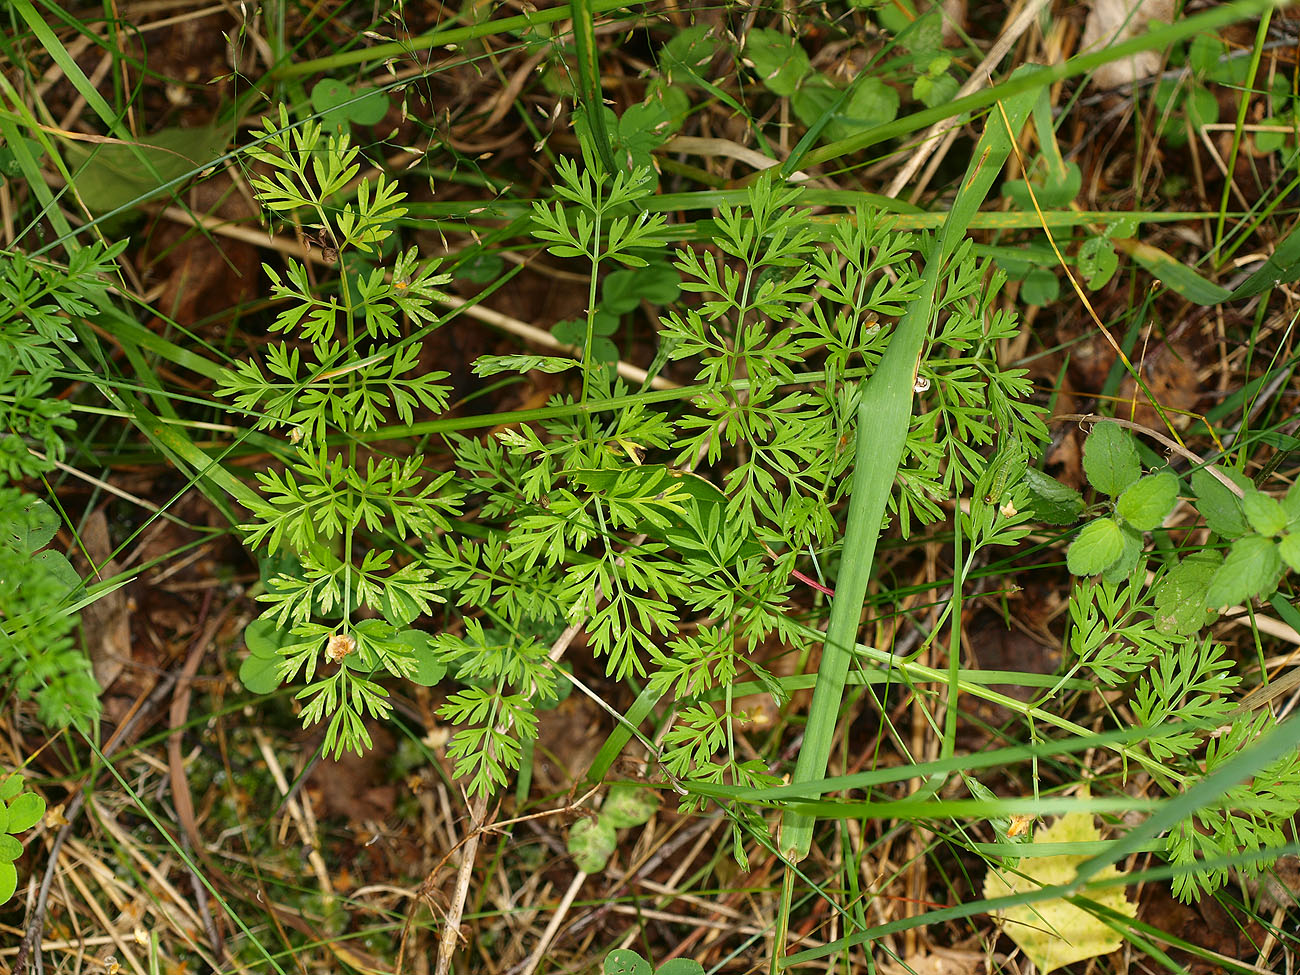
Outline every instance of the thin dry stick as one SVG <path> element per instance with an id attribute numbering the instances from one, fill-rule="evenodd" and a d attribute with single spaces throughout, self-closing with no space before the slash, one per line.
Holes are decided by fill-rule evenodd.
<path id="1" fill-rule="evenodd" d="M 961 126 L 949 120 L 941 120 L 930 127 L 921 138 L 916 150 L 900 170 L 884 193 L 891 198 L 897 197 L 923 163 L 929 161 L 926 176 L 918 186 L 918 191 L 924 186 L 948 150 Z M 991 81 L 991 72 L 1033 22 L 1048 0 L 1032 0 L 1009 23 L 981 63 L 957 92 L 957 98 L 971 94 Z M 919 150 L 942 135 L 944 141 L 932 152 L 923 152 Z"/>
<path id="2" fill-rule="evenodd" d="M 578 893 L 588 877 L 587 872 L 579 871 L 573 879 L 533 952 L 520 970 L 520 975 L 532 975 L 541 961 L 567 915 Z"/>

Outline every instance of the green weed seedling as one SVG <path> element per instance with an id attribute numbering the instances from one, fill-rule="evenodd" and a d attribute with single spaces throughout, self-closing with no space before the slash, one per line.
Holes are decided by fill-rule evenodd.
<path id="1" fill-rule="evenodd" d="M 579 820 L 570 830 L 567 848 L 579 869 L 586 873 L 597 873 L 604 869 L 617 846 L 617 830 L 642 825 L 653 816 L 659 805 L 658 795 L 652 791 L 627 783 L 617 783 L 611 787 L 599 812 L 593 816 Z"/>
<path id="2" fill-rule="evenodd" d="M 44 799 L 38 795 L 23 791 L 23 779 L 15 774 L 7 777 L 0 785 L 0 904 L 4 904 L 14 895 L 17 885 L 17 873 L 14 863 L 22 854 L 23 848 L 16 835 L 33 827 L 43 819 L 46 807 Z"/>
<path id="3" fill-rule="evenodd" d="M 533 369 L 574 373 L 580 390 L 552 401 L 537 420 L 483 439 L 450 435 L 456 470 L 426 478 L 419 458 L 364 460 L 359 446 L 389 415 L 408 423 L 416 403 L 437 415 L 447 399 L 435 376 L 410 377 L 408 352 L 436 324 L 427 305 L 442 278 L 407 252 L 363 275 L 346 274 L 357 254 L 370 258 L 402 214 L 401 197 L 385 182 L 361 185 L 354 203 L 338 197 L 358 165 L 346 135 L 326 137 L 312 123 L 293 130 L 284 113 L 253 152 L 274 170 L 252 184 L 272 211 L 299 214 L 339 256 L 339 278 L 311 290 L 300 265 L 271 273 L 275 296 L 286 302 L 272 330 L 296 335 L 306 354 L 282 344 L 227 371 L 220 390 L 260 428 L 285 430 L 284 469 L 264 472 L 245 536 L 262 553 L 268 610 L 247 635 L 250 657 L 241 670 L 250 686 L 265 691 L 304 673 L 304 722 L 329 721 L 328 747 L 366 747 L 360 715 L 387 713 L 386 691 L 375 675 L 429 682 L 446 672 L 459 682 L 440 715 L 458 727 L 448 751 L 475 796 L 495 791 L 518 769 L 536 726 L 536 712 L 568 680 L 550 658 L 543 633 L 584 622 L 588 646 L 614 680 L 637 679 L 656 697 L 674 693 L 680 706 L 661 739 L 660 766 L 677 779 L 755 787 L 774 781 L 760 760 L 736 756 L 737 714 L 708 702 L 750 673 L 780 698 L 780 685 L 750 657 L 770 633 L 791 644 L 802 638 L 786 604 L 797 562 L 810 548 L 832 566 L 839 557 L 834 509 L 847 492 L 860 378 L 876 368 L 895 320 L 918 294 L 914 239 L 864 208 L 835 226 L 827 247 L 819 246 L 798 190 L 766 176 L 753 182 L 740 206 L 722 206 L 706 248 L 679 247 L 669 267 L 666 219 L 640 207 L 655 185 L 645 168 L 613 174 L 561 158 L 555 200 L 536 203 L 532 235 L 556 257 L 575 262 L 591 279 L 586 320 L 565 327 L 582 358 L 535 354 L 479 357 L 480 376 Z M 999 367 L 995 349 L 1015 331 L 1015 318 L 993 307 L 1000 278 L 962 247 L 945 270 L 936 303 L 940 323 L 919 366 L 925 407 L 906 430 L 900 488 L 890 507 L 906 533 L 941 516 L 941 502 L 964 492 L 988 467 L 980 448 L 1002 441 L 1041 442 L 1047 435 L 1023 372 Z M 691 362 L 695 395 L 667 403 L 625 386 L 609 368 L 608 313 L 627 311 L 635 296 L 662 302 L 660 358 Z M 447 592 L 464 623 L 429 637 L 413 625 Z M 714 462 L 743 439 L 747 446 L 717 486 L 689 471 Z M 464 497 L 474 497 L 477 524 L 469 531 L 454 520 Z"/>
<path id="4" fill-rule="evenodd" d="M 1300 573 L 1300 489 L 1293 485 L 1281 500 L 1262 492 L 1240 474 L 1204 466 L 1191 473 L 1193 504 L 1208 526 L 1227 546 L 1226 558 L 1213 548 L 1192 552 L 1180 560 L 1174 558 L 1155 590 L 1158 622 L 1167 631 L 1187 636 L 1200 630 L 1222 607 L 1275 593 L 1285 568 Z M 1100 573 L 1109 582 L 1120 582 L 1137 568 L 1143 550 L 1143 533 L 1158 529 L 1180 498 L 1180 480 L 1168 470 L 1142 475 L 1135 438 L 1116 423 L 1102 422 L 1093 429 L 1085 444 L 1084 469 L 1090 485 L 1112 499 L 1111 512 L 1086 524 L 1072 544 L 1066 560 L 1072 574 L 1083 577 Z"/>
<path id="5" fill-rule="evenodd" d="M 615 949 L 606 956 L 602 969 L 603 975 L 703 975 L 705 970 L 699 962 L 682 958 L 672 959 L 655 968 L 641 954 L 629 949 Z"/>
<path id="6" fill-rule="evenodd" d="M 1271 713 L 1253 714 L 1233 705 L 1230 697 L 1241 681 L 1226 648 L 1202 633 L 1225 604 L 1273 594 L 1285 567 L 1300 572 L 1300 490 L 1293 486 L 1279 502 L 1237 475 L 1204 466 L 1191 475 L 1195 506 L 1212 532 L 1229 545 L 1226 559 L 1214 547 L 1173 555 L 1152 586 L 1146 584 L 1144 533 L 1159 530 L 1183 492 L 1179 479 L 1169 470 L 1143 474 L 1135 437 L 1115 422 L 1100 422 L 1085 443 L 1084 470 L 1089 483 L 1107 499 L 1108 512 L 1084 525 L 1066 557 L 1072 574 L 1101 578 L 1077 584 L 1071 596 L 1068 646 L 1074 668 L 1086 669 L 1102 688 L 1131 687 L 1131 718 L 1142 731 L 1141 751 L 1132 754 L 1171 797 L 1208 775 L 1224 767 L 1276 723 Z M 1235 786 L 1178 823 L 1165 837 L 1167 859 L 1185 871 L 1174 877 L 1174 893 L 1187 900 L 1215 890 L 1228 880 L 1227 868 L 1196 869 L 1206 859 L 1253 854 L 1243 869 L 1253 876 L 1274 862 L 1269 850 L 1284 845 L 1290 817 L 1300 808 L 1300 757 L 1292 751 L 1243 784 Z"/>

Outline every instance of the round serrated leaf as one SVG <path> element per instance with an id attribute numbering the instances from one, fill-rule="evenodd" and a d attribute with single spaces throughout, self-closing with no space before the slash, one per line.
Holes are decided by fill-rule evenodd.
<path id="1" fill-rule="evenodd" d="M 1236 538 L 1246 533 L 1248 527 L 1243 511 L 1242 500 L 1207 469 L 1199 469 L 1191 474 L 1191 483 L 1197 499 L 1197 508 L 1210 530 L 1228 539 Z M 1219 470 L 1235 483 L 1240 475 L 1233 476 L 1235 472 Z"/>
<path id="2" fill-rule="evenodd" d="M 266 694 L 275 691 L 281 684 L 279 673 L 281 658 L 277 656 L 271 657 L 262 657 L 249 655 L 240 666 L 239 679 L 246 689 L 255 694 Z"/>
<path id="3" fill-rule="evenodd" d="M 1244 488 L 1244 496 L 1242 500 L 1243 511 L 1250 526 L 1259 534 L 1271 537 L 1283 531 L 1287 525 L 1288 517 L 1281 503 L 1275 499 L 1252 487 Z"/>
<path id="4" fill-rule="evenodd" d="M 1086 506 L 1084 500 L 1077 490 L 1034 468 L 1025 469 L 1021 483 L 1028 488 L 1031 508 L 1038 520 L 1050 525 L 1067 525 L 1076 522 Z"/>
<path id="5" fill-rule="evenodd" d="M 1142 534 L 1131 526 L 1124 524 L 1120 524 L 1123 546 L 1120 555 L 1107 568 L 1102 571 L 1102 577 L 1105 581 L 1117 584 L 1121 582 L 1137 567 L 1142 555 Z"/>
<path id="6" fill-rule="evenodd" d="M 755 29 L 748 32 L 746 39 L 745 53 L 763 83 L 775 94 L 785 96 L 793 94 L 803 78 L 811 70 L 808 56 L 794 37 L 774 30 L 764 29 Z"/>
<path id="7" fill-rule="evenodd" d="M 425 687 L 436 685 L 445 677 L 447 667 L 435 650 L 432 636 L 424 631 L 413 629 L 400 631 L 395 637 L 395 641 L 411 648 L 416 664 L 416 669 L 408 678 L 413 682 Z"/>
<path id="8" fill-rule="evenodd" d="M 1123 492 L 1117 503 L 1116 512 L 1128 524 L 1141 531 L 1153 530 L 1158 527 L 1173 509 L 1177 501 L 1179 484 L 1176 476 L 1166 471 L 1142 477 Z"/>
<path id="9" fill-rule="evenodd" d="M 33 793 L 22 793 L 13 799 L 9 804 L 8 820 L 4 831 L 8 833 L 18 833 L 31 828 L 41 821 L 45 813 L 46 803 L 42 797 Z"/>
<path id="10" fill-rule="evenodd" d="M 1059 298 L 1060 290 L 1060 283 L 1055 273 L 1049 269 L 1041 267 L 1035 267 L 1026 276 L 1021 286 L 1020 294 L 1025 303 L 1034 306 L 1045 306 L 1054 302 Z"/>
<path id="11" fill-rule="evenodd" d="M 616 832 L 613 826 L 602 818 L 580 820 L 571 827 L 568 842 L 568 850 L 578 868 L 585 873 L 597 873 L 604 869 L 617 846 Z"/>
<path id="12" fill-rule="evenodd" d="M 23 854 L 23 845 L 12 835 L 5 833 L 0 835 L 0 862 L 8 863 L 14 861 Z"/>
<path id="13" fill-rule="evenodd" d="M 287 641 L 289 634 L 278 626 L 272 619 L 260 618 L 255 620 L 245 628 L 244 637 L 247 648 L 254 657 L 265 658 L 278 658 L 279 652 Z"/>
<path id="14" fill-rule="evenodd" d="M 15 773 L 8 776 L 4 779 L 0 781 L 0 801 L 7 801 L 12 799 L 18 795 L 22 790 L 23 786 L 23 778 L 19 775 Z"/>
<path id="15" fill-rule="evenodd" d="M 659 804 L 659 795 L 651 790 L 625 784 L 618 784 L 611 787 L 609 794 L 602 806 L 600 815 L 602 820 L 607 821 L 615 828 L 625 828 L 643 824 L 648 821 L 657 809 Z"/>
<path id="16" fill-rule="evenodd" d="M 702 964 L 692 959 L 676 958 L 663 963 L 656 971 L 654 975 L 704 975 L 705 970 Z"/>
<path id="17" fill-rule="evenodd" d="M 1281 571 L 1281 559 L 1278 547 L 1271 539 L 1256 535 L 1249 535 L 1234 541 L 1222 566 L 1217 570 L 1206 595 L 1206 606 L 1213 608 L 1244 602 L 1257 595 L 1271 591 L 1275 587 Z"/>
<path id="18" fill-rule="evenodd" d="M 1088 576 L 1100 573 L 1111 566 L 1124 553 L 1125 537 L 1119 525 L 1110 518 L 1100 518 L 1090 523 L 1083 528 L 1068 550 L 1067 563 L 1070 572 L 1077 576 Z"/>
<path id="19" fill-rule="evenodd" d="M 1188 636 L 1198 633 L 1215 614 L 1206 611 L 1206 595 L 1214 575 L 1222 563 L 1222 558 L 1216 551 L 1192 553 L 1169 570 L 1156 586 L 1153 594 L 1154 618 L 1157 629 L 1163 632 Z"/>
<path id="20" fill-rule="evenodd" d="M 602 969 L 604 975 L 651 975 L 652 969 L 650 964 L 636 952 L 629 949 L 613 949 L 605 958 Z"/>
<path id="21" fill-rule="evenodd" d="M 17 871 L 12 862 L 0 862 L 0 904 L 7 902 L 15 893 L 17 885 Z"/>
<path id="22" fill-rule="evenodd" d="M 1131 485 L 1138 480 L 1141 471 L 1136 444 L 1132 435 L 1114 422 L 1104 421 L 1095 426 L 1086 440 L 1084 451 L 1084 469 L 1088 482 L 1101 493 L 1117 498 Z"/>

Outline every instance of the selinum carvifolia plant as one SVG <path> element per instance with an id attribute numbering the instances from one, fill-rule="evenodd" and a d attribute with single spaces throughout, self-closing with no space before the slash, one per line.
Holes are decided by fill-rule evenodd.
<path id="1" fill-rule="evenodd" d="M 458 729 L 449 748 L 475 794 L 504 785 L 535 727 L 534 709 L 566 678 L 548 653 L 548 638 L 567 624 L 582 624 L 587 645 L 613 679 L 635 679 L 678 701 L 675 720 L 662 739 L 660 766 L 673 777 L 753 786 L 771 780 L 763 762 L 739 757 L 734 738 L 747 716 L 706 702 L 746 673 L 780 697 L 780 685 L 751 655 L 771 633 L 789 645 L 802 640 L 789 597 L 795 584 L 837 561 L 837 519 L 852 455 L 858 381 L 877 365 L 895 319 L 917 294 L 916 239 L 863 208 L 820 233 L 793 188 L 767 176 L 754 181 L 741 205 L 721 208 L 712 239 L 672 255 L 687 298 L 660 315 L 660 357 L 686 366 L 691 388 L 671 400 L 629 386 L 602 360 L 554 355 L 482 357 L 479 375 L 534 369 L 573 374 L 573 393 L 554 398 L 545 418 L 482 438 L 451 436 L 455 473 L 429 474 L 420 456 L 379 456 L 366 434 L 389 422 L 444 410 L 448 393 L 435 376 L 415 372 L 420 339 L 439 323 L 432 308 L 441 278 L 411 250 L 386 256 L 381 247 L 404 212 L 401 193 L 385 177 L 344 192 L 358 167 L 356 147 L 309 124 L 291 128 L 284 113 L 248 153 L 271 171 L 252 180 L 264 206 L 309 228 L 337 262 L 338 273 L 316 288 L 301 263 L 267 273 L 283 306 L 271 329 L 283 337 L 227 372 L 219 392 L 285 441 L 283 463 L 258 476 L 260 497 L 243 529 L 251 545 L 289 566 L 269 578 L 258 652 L 279 658 L 268 684 L 302 678 L 305 722 L 328 720 L 327 747 L 364 747 L 363 711 L 380 716 L 389 708 L 378 674 L 429 681 L 448 670 L 461 684 L 441 711 Z M 892 512 L 905 532 L 934 519 L 985 471 L 987 448 L 1015 443 L 1030 451 L 1046 434 L 1023 372 L 999 367 L 994 350 L 1016 330 L 1014 317 L 993 305 L 1001 277 L 964 248 L 945 275 L 939 321 L 919 376 L 930 391 L 912 427 Z M 612 175 L 562 158 L 555 198 L 534 206 L 533 234 L 554 256 L 576 262 L 590 275 L 586 344 L 594 337 L 597 282 L 609 271 L 662 259 L 672 238 L 665 219 L 642 208 L 655 183 L 646 169 Z M 446 595 L 461 623 L 426 634 L 412 625 Z M 454 520 L 460 510 L 474 510 L 475 529 L 464 532 Z"/>

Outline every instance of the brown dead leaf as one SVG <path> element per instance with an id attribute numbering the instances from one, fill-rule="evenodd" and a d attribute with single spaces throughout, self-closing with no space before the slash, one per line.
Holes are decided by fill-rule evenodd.
<path id="1" fill-rule="evenodd" d="M 361 756 L 347 749 L 337 760 L 327 757 L 316 763 L 305 784 L 316 810 L 321 815 L 342 817 L 351 823 L 382 822 L 392 813 L 397 797 L 397 786 L 387 780 L 386 764 L 381 757 L 394 753 L 396 742 L 391 732 L 381 722 L 366 720 L 366 726 L 374 747 Z"/>
<path id="2" fill-rule="evenodd" d="M 1094 52 L 1146 32 L 1150 21 L 1172 22 L 1174 6 L 1172 0 L 1094 0 L 1086 21 L 1079 53 Z M 1150 76 L 1160 69 L 1162 58 L 1160 51 L 1144 51 L 1130 58 L 1113 61 L 1098 68 L 1091 77 L 1091 84 L 1101 88 L 1119 87 Z"/>
<path id="3" fill-rule="evenodd" d="M 82 610 L 81 622 L 87 653 L 92 663 L 94 675 L 101 688 L 105 691 L 115 682 L 131 659 L 131 636 L 129 598 L 126 589 L 119 589 L 101 597 Z M 108 531 L 107 520 L 102 509 L 91 513 L 80 535 L 86 553 L 99 570 L 92 582 L 110 578 L 120 571 L 118 564 L 110 558 L 113 548 Z"/>
<path id="4" fill-rule="evenodd" d="M 880 966 L 880 972 L 890 975 L 970 975 L 983 971 L 987 960 L 985 954 L 977 951 L 935 948 L 929 953 L 917 953 L 907 957 L 902 963 L 886 960 Z"/>

